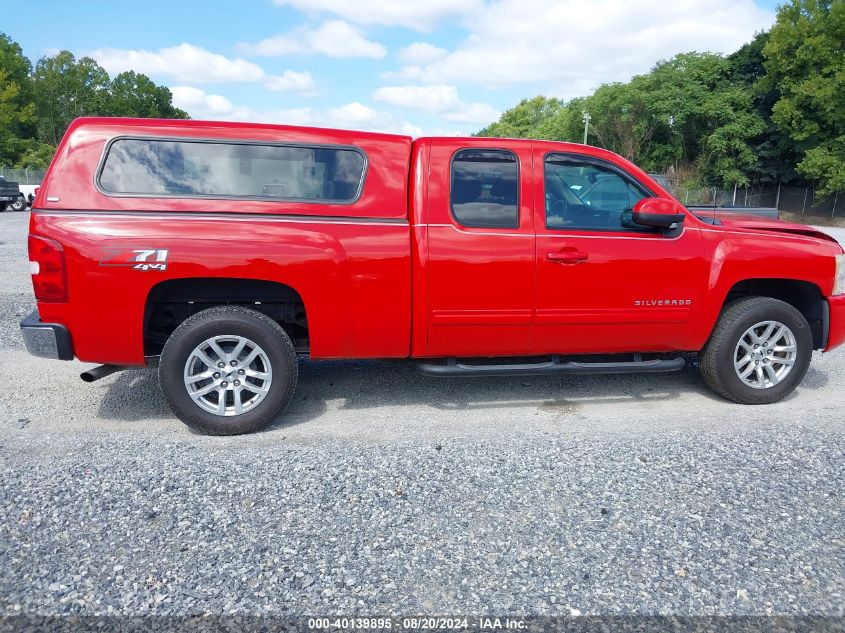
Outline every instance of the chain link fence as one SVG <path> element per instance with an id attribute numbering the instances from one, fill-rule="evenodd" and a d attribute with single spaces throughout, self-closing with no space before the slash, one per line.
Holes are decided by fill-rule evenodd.
<path id="1" fill-rule="evenodd" d="M 686 205 L 701 206 L 744 206 L 777 208 L 780 212 L 787 212 L 800 215 L 822 217 L 845 217 L 845 191 L 826 196 L 818 196 L 813 186 L 806 187 L 777 185 L 762 185 L 750 187 L 733 189 L 705 188 L 690 188 L 678 187 L 675 191 L 676 196 Z"/>
<path id="2" fill-rule="evenodd" d="M 46 169 L 19 169 L 0 166 L 0 175 L 8 181 L 17 182 L 22 185 L 39 185 L 43 179 Z"/>

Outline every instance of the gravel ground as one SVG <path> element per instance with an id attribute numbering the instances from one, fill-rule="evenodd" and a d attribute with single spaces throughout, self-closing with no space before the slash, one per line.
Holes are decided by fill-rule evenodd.
<path id="1" fill-rule="evenodd" d="M 740 407 L 708 393 L 692 369 L 666 376 L 442 380 L 418 377 L 410 365 L 369 362 L 303 363 L 297 397 L 287 416 L 268 431 L 230 439 L 192 435 L 166 408 L 152 371 L 126 372 L 89 385 L 77 379 L 82 364 L 31 359 L 20 347 L 15 323 L 31 306 L 24 252 L 27 214 L 0 214 L 0 341 L 8 367 L 0 401 L 0 517 L 0 614 L 175 615 L 210 613 L 269 614 L 481 613 L 510 614 L 788 614 L 845 615 L 845 527 L 842 490 L 845 482 L 842 382 L 845 377 L 845 354 L 818 355 L 802 386 L 787 401 L 766 407 Z"/>

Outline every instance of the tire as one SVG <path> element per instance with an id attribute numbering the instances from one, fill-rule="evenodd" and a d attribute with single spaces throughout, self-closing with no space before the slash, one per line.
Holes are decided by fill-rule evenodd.
<path id="1" fill-rule="evenodd" d="M 20 212 L 26 209 L 26 200 L 23 195 L 19 195 L 17 199 L 10 204 L 12 211 Z"/>
<path id="2" fill-rule="evenodd" d="M 221 306 L 202 311 L 185 320 L 170 336 L 162 351 L 159 367 L 159 381 L 168 404 L 177 417 L 194 430 L 210 435 L 231 435 L 253 432 L 267 425 L 277 418 L 290 400 L 295 390 L 298 376 L 297 357 L 291 340 L 279 324 L 260 312 L 238 306 Z M 222 360 L 209 341 L 213 341 L 225 355 Z M 240 352 L 236 349 L 241 341 L 245 341 Z M 220 398 L 222 392 L 225 398 L 221 407 Z M 249 356 L 257 349 L 252 361 Z M 216 366 L 224 361 L 224 368 Z"/>
<path id="3" fill-rule="evenodd" d="M 813 347 L 813 340 L 808 323 L 802 314 L 791 305 L 779 300 L 765 297 L 749 297 L 732 302 L 723 311 L 711 336 L 700 355 L 700 370 L 705 383 L 713 390 L 727 399 L 742 404 L 769 404 L 779 401 L 791 393 L 802 380 L 810 364 Z M 767 329 L 770 323 L 775 324 L 772 330 Z M 747 374 L 744 380 L 740 374 Z M 773 341 L 782 332 L 782 336 Z"/>

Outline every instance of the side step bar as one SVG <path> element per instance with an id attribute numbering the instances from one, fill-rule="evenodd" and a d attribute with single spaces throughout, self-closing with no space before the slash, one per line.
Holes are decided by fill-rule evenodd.
<path id="1" fill-rule="evenodd" d="M 558 374 L 605 374 L 628 373 L 658 373 L 682 370 L 687 364 L 682 356 L 670 359 L 641 360 L 641 355 L 634 355 L 635 360 L 627 362 L 582 362 L 568 361 L 562 362 L 559 356 L 553 356 L 548 362 L 492 365 L 462 364 L 453 358 L 448 358 L 445 363 L 417 363 L 417 372 L 427 375 L 444 377 L 455 376 L 512 376 Z"/>

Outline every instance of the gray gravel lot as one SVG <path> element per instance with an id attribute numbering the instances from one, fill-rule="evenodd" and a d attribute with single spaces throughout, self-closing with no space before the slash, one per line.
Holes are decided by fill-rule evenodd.
<path id="1" fill-rule="evenodd" d="M 802 386 L 784 402 L 761 408 L 728 404 L 706 390 L 693 369 L 666 376 L 443 380 L 418 377 L 410 365 L 369 362 L 302 363 L 299 391 L 288 415 L 265 433 L 219 439 L 192 434 L 168 412 L 152 371 L 126 372 L 89 385 L 77 379 L 82 364 L 31 359 L 21 348 L 15 323 L 32 306 L 24 245 L 28 214 L 0 213 L 0 344 L 6 361 L 5 384 L 0 394 L 0 570 L 0 614 L 178 614 L 195 613 L 290 614 L 356 613 L 809 614 L 845 615 L 845 521 L 843 517 L 845 352 L 817 356 Z"/>

